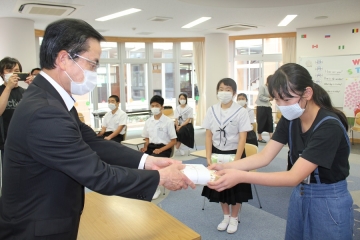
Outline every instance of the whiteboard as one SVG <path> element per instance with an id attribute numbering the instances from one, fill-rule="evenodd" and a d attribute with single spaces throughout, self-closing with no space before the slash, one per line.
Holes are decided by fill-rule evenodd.
<path id="1" fill-rule="evenodd" d="M 348 55 L 346 56 L 302 57 L 299 58 L 299 64 L 306 68 L 312 76 L 314 82 L 315 82 L 324 88 L 329 94 L 334 107 L 346 107 L 349 114 L 345 113 L 349 116 L 353 114 L 349 113 L 359 99 L 360 94 L 355 91 L 351 85 L 356 85 L 360 84 L 360 55 Z M 345 91 L 349 95 L 345 96 Z"/>

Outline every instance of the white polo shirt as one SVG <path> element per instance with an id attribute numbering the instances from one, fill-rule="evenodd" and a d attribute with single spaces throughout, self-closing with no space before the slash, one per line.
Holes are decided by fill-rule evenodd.
<path id="1" fill-rule="evenodd" d="M 202 126 L 206 129 L 211 130 L 212 134 L 212 144 L 220 150 L 225 151 L 230 150 L 234 150 L 238 148 L 239 138 L 239 132 L 247 132 L 253 129 L 252 128 L 247 110 L 236 103 L 233 103 L 231 107 L 225 110 L 221 108 L 220 104 L 217 104 L 209 108 L 204 119 Z M 221 128 L 224 131 L 220 131 Z"/>
<path id="2" fill-rule="evenodd" d="M 105 114 L 102 121 L 102 127 L 105 127 L 107 132 L 111 131 L 114 132 L 118 127 L 123 125 L 125 126 L 120 133 L 121 134 L 125 134 L 126 130 L 127 121 L 128 117 L 126 113 L 120 109 L 118 109 L 113 115 L 112 111 L 111 111 Z"/>
<path id="3" fill-rule="evenodd" d="M 180 104 L 176 109 L 174 115 L 175 118 L 179 120 L 178 121 L 180 125 L 189 118 L 193 118 L 193 110 L 190 106 L 186 105 L 183 109 Z M 181 119 L 178 118 L 181 116 Z"/>
<path id="4" fill-rule="evenodd" d="M 162 114 L 159 120 L 156 120 L 153 116 L 146 120 L 144 128 L 142 133 L 142 137 L 147 138 L 149 138 L 149 143 L 158 144 L 162 144 L 167 145 L 172 139 L 176 139 L 177 137 L 174 125 L 174 121 L 168 117 L 163 114 Z"/>

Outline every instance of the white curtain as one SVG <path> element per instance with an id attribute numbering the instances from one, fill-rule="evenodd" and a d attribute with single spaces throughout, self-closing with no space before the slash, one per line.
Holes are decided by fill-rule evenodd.
<path id="1" fill-rule="evenodd" d="M 296 63 L 296 38 L 294 37 L 290 37 L 292 38 L 282 38 L 282 54 L 283 64 L 290 63 Z"/>
<path id="2" fill-rule="evenodd" d="M 203 42 L 195 42 L 193 43 L 194 55 L 194 59 L 195 71 L 197 79 L 197 82 L 199 94 L 199 98 L 197 107 L 196 118 L 196 123 L 195 121 L 196 126 L 201 126 L 206 113 L 206 99 L 205 90 L 206 88 L 205 83 L 206 85 L 205 78 L 205 54 L 204 56 L 205 50 L 205 43 Z"/>

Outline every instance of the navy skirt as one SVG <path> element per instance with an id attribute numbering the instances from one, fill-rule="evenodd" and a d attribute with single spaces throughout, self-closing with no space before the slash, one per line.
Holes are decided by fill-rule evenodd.
<path id="1" fill-rule="evenodd" d="M 247 183 L 240 183 L 242 184 L 238 184 L 231 188 L 220 192 L 211 189 L 206 186 L 204 187 L 201 195 L 208 198 L 210 202 L 217 202 L 226 203 L 230 205 L 234 205 L 238 203 L 248 202 L 248 200 L 253 198 L 252 196 L 252 192 L 251 185 Z M 236 154 L 236 150 L 226 151 L 222 151 L 212 146 L 212 153 L 225 154 Z M 246 158 L 245 151 L 244 151 L 241 157 L 242 158 Z"/>

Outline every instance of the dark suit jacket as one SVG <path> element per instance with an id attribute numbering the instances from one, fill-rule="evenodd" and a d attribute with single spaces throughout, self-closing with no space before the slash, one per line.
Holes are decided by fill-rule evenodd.
<path id="1" fill-rule="evenodd" d="M 92 129 L 80 121 L 74 107 L 69 113 L 62 98 L 50 83 L 39 74 L 25 92 L 22 100 L 16 110 L 11 121 L 5 146 L 2 195 L 0 199 L 0 239 L 56 239 L 67 240 L 76 239 L 80 218 L 84 203 L 84 186 L 105 195 L 117 195 L 130 198 L 141 199 L 150 201 L 159 182 L 159 175 L 157 171 L 137 170 L 142 154 L 113 141 L 109 141 L 98 138 Z"/>

